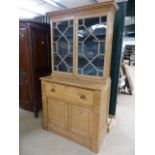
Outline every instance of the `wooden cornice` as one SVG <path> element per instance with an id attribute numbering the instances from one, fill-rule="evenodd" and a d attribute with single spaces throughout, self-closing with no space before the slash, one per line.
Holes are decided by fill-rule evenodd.
<path id="1" fill-rule="evenodd" d="M 87 6 L 80 7 L 69 9 L 59 11 L 49 12 L 46 14 L 51 17 L 64 15 L 65 14 L 70 14 L 74 16 L 75 15 L 79 13 L 80 12 L 86 12 L 98 9 L 101 9 L 111 7 L 115 10 L 113 11 L 117 11 L 118 10 L 118 6 L 116 2 L 114 1 L 116 0 L 107 0 L 107 1 L 91 5 L 87 5 Z"/>

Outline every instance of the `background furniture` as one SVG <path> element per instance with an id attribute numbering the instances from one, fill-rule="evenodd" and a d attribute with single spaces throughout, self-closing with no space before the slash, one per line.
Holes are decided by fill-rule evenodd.
<path id="1" fill-rule="evenodd" d="M 132 95 L 134 90 L 133 85 L 130 74 L 129 73 L 129 68 L 127 67 L 128 66 L 122 63 L 120 70 L 121 70 L 120 76 L 125 78 L 122 80 L 125 80 L 125 82 L 124 86 L 120 89 L 121 91 L 119 92 L 128 94 Z"/>
<path id="2" fill-rule="evenodd" d="M 135 45 L 126 45 L 122 54 L 123 54 L 122 57 L 122 63 L 124 60 L 128 60 L 128 63 L 129 65 L 134 64 L 135 66 Z"/>
<path id="3" fill-rule="evenodd" d="M 49 76 L 41 78 L 42 82 L 43 117 L 43 121 L 42 125 L 44 129 L 51 131 L 73 140 L 89 148 L 97 153 L 107 132 L 108 125 L 109 103 L 111 80 L 109 76 L 110 70 L 112 42 L 114 18 L 115 13 L 118 8 L 116 3 L 113 1 L 108 1 L 106 2 L 78 8 L 48 13 L 51 19 L 52 59 L 52 76 Z"/>
<path id="4" fill-rule="evenodd" d="M 38 114 L 38 110 L 41 109 L 41 83 L 39 79 L 42 76 L 49 75 L 51 72 L 50 48 L 50 25 L 48 24 L 42 24 L 31 21 L 23 20 L 22 19 L 19 23 L 19 95 L 20 107 L 35 112 L 35 115 L 37 118 Z"/>

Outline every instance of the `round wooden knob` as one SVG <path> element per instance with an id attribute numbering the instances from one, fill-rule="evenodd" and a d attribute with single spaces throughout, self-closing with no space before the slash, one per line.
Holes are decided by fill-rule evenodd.
<path id="1" fill-rule="evenodd" d="M 82 99 L 86 99 L 86 96 L 85 95 L 81 95 L 80 98 Z"/>
<path id="2" fill-rule="evenodd" d="M 51 88 L 50 91 L 55 92 L 55 89 L 53 88 Z"/>

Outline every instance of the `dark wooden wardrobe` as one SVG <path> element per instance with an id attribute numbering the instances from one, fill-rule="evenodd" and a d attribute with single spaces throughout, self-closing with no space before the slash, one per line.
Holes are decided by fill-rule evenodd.
<path id="1" fill-rule="evenodd" d="M 50 24 L 38 23 L 32 21 L 24 20 L 20 20 L 19 23 L 19 103 L 20 107 L 34 112 L 35 117 L 38 117 L 38 113 L 41 108 L 42 108 L 41 99 L 41 83 L 39 78 L 43 76 L 48 75 L 51 73 L 51 69 L 50 42 Z"/>

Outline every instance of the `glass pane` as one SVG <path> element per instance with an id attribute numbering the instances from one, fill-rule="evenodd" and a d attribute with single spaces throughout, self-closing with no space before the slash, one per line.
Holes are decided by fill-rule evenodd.
<path id="1" fill-rule="evenodd" d="M 98 41 L 94 38 L 95 37 L 91 35 L 85 40 L 84 44 L 84 48 L 83 52 L 86 57 L 90 60 L 91 60 L 98 55 Z"/>
<path id="2" fill-rule="evenodd" d="M 103 76 L 103 71 L 98 71 L 98 76 Z"/>
<path id="3" fill-rule="evenodd" d="M 86 40 L 87 35 L 88 37 L 89 31 L 83 26 L 79 26 L 78 33 L 78 37 L 80 41 L 84 41 L 85 38 Z"/>
<path id="4" fill-rule="evenodd" d="M 53 29 L 54 35 L 54 41 L 57 41 L 58 39 L 61 35 L 59 31 L 55 28 Z"/>
<path id="5" fill-rule="evenodd" d="M 68 69 L 65 63 L 61 62 L 59 66 L 58 65 L 58 69 L 59 71 L 63 71 L 67 72 L 68 70 Z"/>
<path id="6" fill-rule="evenodd" d="M 89 18 L 84 20 L 84 24 L 88 29 L 92 29 L 93 31 L 93 27 L 98 24 L 99 24 L 99 19 L 100 21 L 99 17 L 94 17 L 96 18 Z"/>
<path id="7" fill-rule="evenodd" d="M 97 74 L 97 70 L 90 64 L 85 68 L 84 67 L 83 74 L 87 75 L 91 75 L 95 76 Z"/>
<path id="8" fill-rule="evenodd" d="M 65 58 L 67 56 L 68 52 L 68 43 L 67 39 L 62 36 L 58 41 L 57 43 L 58 45 L 58 51 L 57 51 L 62 58 Z"/>
<path id="9" fill-rule="evenodd" d="M 78 59 L 78 68 L 82 70 L 88 63 L 87 59 L 84 57 L 83 56 L 79 56 Z"/>
<path id="10" fill-rule="evenodd" d="M 79 21 L 79 25 L 83 25 L 83 19 L 80 19 Z"/>
<path id="11" fill-rule="evenodd" d="M 68 21 L 61 21 L 56 23 L 58 29 L 62 32 L 64 32 L 64 31 L 68 26 Z"/>
<path id="12" fill-rule="evenodd" d="M 79 42 L 78 45 L 78 52 L 81 53 L 82 53 L 82 50 L 83 46 L 81 42 Z"/>
<path id="13" fill-rule="evenodd" d="M 72 57 L 73 59 L 72 55 L 68 55 L 65 59 L 65 63 L 66 62 L 68 66 L 72 68 L 73 64 Z"/>
<path id="14" fill-rule="evenodd" d="M 54 70 L 58 71 L 69 72 L 73 72 L 73 20 L 67 20 L 69 21 L 64 21 L 54 22 L 53 25 L 53 36 L 54 44 L 53 42 L 54 60 Z"/>
<path id="15" fill-rule="evenodd" d="M 73 26 L 73 20 L 70 20 L 69 23 L 70 26 Z"/>
<path id="16" fill-rule="evenodd" d="M 73 27 L 69 27 L 65 32 L 64 34 L 67 38 L 69 41 L 73 41 Z"/>
<path id="17" fill-rule="evenodd" d="M 106 27 L 106 16 L 102 16 L 102 17 L 89 18 L 83 19 L 79 19 L 78 34 L 78 74 L 88 75 L 93 76 L 103 76 L 104 57 L 105 49 Z"/>
<path id="18" fill-rule="evenodd" d="M 105 50 L 105 42 L 100 42 L 100 47 L 99 52 L 100 54 L 104 54 Z"/>
<path id="19" fill-rule="evenodd" d="M 104 61 L 103 56 L 99 56 L 95 58 L 92 62 L 92 63 L 97 69 L 98 70 L 103 70 Z"/>

